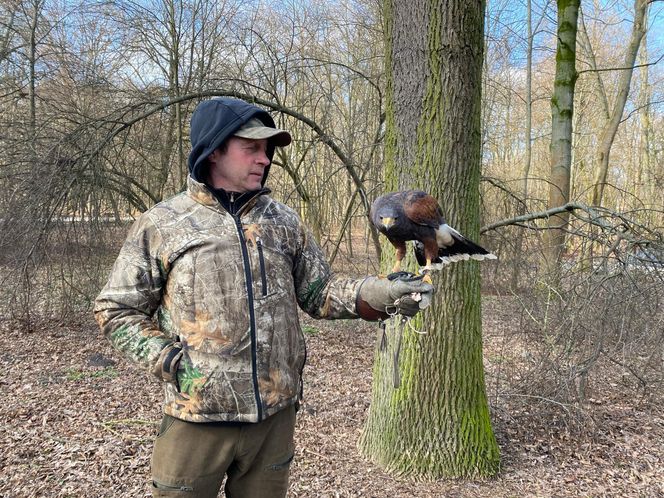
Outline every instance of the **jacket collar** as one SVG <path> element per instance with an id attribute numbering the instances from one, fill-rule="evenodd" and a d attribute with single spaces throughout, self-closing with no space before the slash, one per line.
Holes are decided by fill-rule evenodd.
<path id="1" fill-rule="evenodd" d="M 188 194 L 198 203 L 226 213 L 242 215 L 251 209 L 255 204 L 259 197 L 271 193 L 270 189 L 266 188 L 242 194 L 242 197 L 234 200 L 242 200 L 236 213 L 233 205 L 228 203 L 229 199 L 228 193 L 218 188 L 216 193 L 207 185 L 196 180 L 188 175 L 187 190 Z"/>

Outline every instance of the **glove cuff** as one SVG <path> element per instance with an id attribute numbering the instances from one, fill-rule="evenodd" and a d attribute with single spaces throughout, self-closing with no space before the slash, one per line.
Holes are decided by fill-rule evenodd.
<path id="1" fill-rule="evenodd" d="M 373 308 L 365 301 L 358 295 L 356 301 L 356 312 L 360 318 L 369 321 L 374 321 L 383 320 L 389 318 L 389 316 L 386 312 L 382 312 Z"/>
<path id="2" fill-rule="evenodd" d="M 379 310 L 373 307 L 365 300 L 361 296 L 363 286 L 373 280 L 377 280 L 377 277 L 367 277 L 360 285 L 357 292 L 356 303 L 356 313 L 361 318 L 368 321 L 375 321 L 389 318 L 389 315 L 383 310 Z"/>

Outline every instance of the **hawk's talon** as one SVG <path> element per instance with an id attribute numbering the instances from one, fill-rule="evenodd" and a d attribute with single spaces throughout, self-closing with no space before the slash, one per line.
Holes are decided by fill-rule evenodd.
<path id="1" fill-rule="evenodd" d="M 432 279 L 429 273 L 433 270 L 432 269 L 428 267 L 423 267 L 418 269 L 416 275 L 419 276 L 417 277 L 422 276 L 422 281 L 426 283 L 433 284 Z"/>

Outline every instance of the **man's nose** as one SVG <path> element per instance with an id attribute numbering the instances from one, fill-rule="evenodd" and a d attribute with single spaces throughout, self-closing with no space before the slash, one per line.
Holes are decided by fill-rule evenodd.
<path id="1" fill-rule="evenodd" d="M 266 167 L 270 164 L 270 160 L 268 156 L 266 151 L 261 151 L 258 156 L 257 161 L 260 164 Z"/>

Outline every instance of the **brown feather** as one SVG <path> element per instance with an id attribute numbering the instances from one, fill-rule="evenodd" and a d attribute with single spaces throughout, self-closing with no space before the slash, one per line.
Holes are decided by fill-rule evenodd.
<path id="1" fill-rule="evenodd" d="M 403 206 L 406 216 L 412 221 L 419 224 L 433 227 L 437 227 L 443 223 L 443 217 L 440 208 L 436 199 L 430 195 L 421 196 L 416 193 L 411 193 L 405 197 Z"/>

